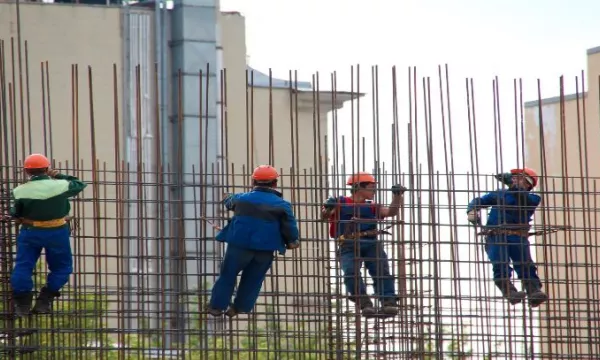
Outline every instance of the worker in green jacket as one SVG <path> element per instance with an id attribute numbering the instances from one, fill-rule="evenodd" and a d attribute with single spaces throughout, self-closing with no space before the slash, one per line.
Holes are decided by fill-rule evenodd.
<path id="1" fill-rule="evenodd" d="M 53 300 L 60 295 L 60 291 L 68 281 L 73 269 L 73 263 L 70 239 L 70 226 L 67 220 L 70 209 L 69 198 L 77 195 L 88 186 L 75 177 L 61 174 L 56 170 L 51 170 L 49 160 L 42 154 L 32 154 L 24 160 L 24 169 L 30 180 L 12 190 L 13 203 L 8 215 L 21 225 L 17 240 L 17 247 L 15 265 L 11 275 L 11 284 L 16 316 L 23 316 L 30 313 L 33 297 L 33 271 L 44 248 L 49 272 L 46 285 L 42 288 L 33 308 L 34 313 L 51 313 Z"/>

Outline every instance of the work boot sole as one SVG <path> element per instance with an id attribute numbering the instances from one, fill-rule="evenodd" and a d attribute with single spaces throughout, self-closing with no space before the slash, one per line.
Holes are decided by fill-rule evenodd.
<path id="1" fill-rule="evenodd" d="M 52 312 L 52 307 L 45 304 L 41 305 L 36 304 L 32 310 L 32 313 L 35 314 L 51 314 Z"/>
<path id="2" fill-rule="evenodd" d="M 510 296 L 506 299 L 508 300 L 510 304 L 515 305 L 521 303 L 525 300 L 526 296 L 526 293 L 522 292 L 511 293 Z"/>
<path id="3" fill-rule="evenodd" d="M 361 315 L 367 318 L 373 317 L 377 315 L 377 312 L 375 308 L 373 307 L 366 307 L 362 309 L 361 310 Z"/>
<path id="4" fill-rule="evenodd" d="M 207 314 L 208 314 L 215 317 L 222 316 L 224 311 L 212 308 L 210 308 L 210 307 L 206 309 Z"/>
<path id="5" fill-rule="evenodd" d="M 31 310 L 30 307 L 15 307 L 15 316 L 18 317 L 23 317 L 27 316 L 31 314 Z"/>
<path id="6" fill-rule="evenodd" d="M 529 296 L 529 305 L 534 308 L 539 306 L 541 305 L 549 299 L 548 295 L 542 292 L 537 292 Z"/>

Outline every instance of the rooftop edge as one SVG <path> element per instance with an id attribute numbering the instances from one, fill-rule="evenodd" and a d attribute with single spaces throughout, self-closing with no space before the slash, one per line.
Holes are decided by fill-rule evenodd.
<path id="1" fill-rule="evenodd" d="M 561 97 L 559 96 L 554 96 L 556 97 L 552 97 L 541 99 L 541 105 L 548 105 L 553 104 L 560 103 Z M 587 96 L 587 92 L 583 92 L 585 93 L 579 93 L 564 95 L 564 101 L 568 101 L 575 100 L 579 97 L 580 98 Z M 535 107 L 539 106 L 540 102 L 539 100 L 535 100 L 533 101 L 529 101 L 524 103 L 524 107 L 527 108 Z M 600 52 L 600 48 L 599 46 L 599 50 Z"/>

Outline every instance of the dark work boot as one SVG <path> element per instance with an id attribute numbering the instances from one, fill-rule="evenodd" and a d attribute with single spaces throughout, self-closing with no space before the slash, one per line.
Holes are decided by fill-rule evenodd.
<path id="1" fill-rule="evenodd" d="M 539 306 L 548 300 L 548 295 L 541 290 L 541 285 L 539 281 L 533 280 L 522 280 L 524 290 L 526 291 L 529 299 L 529 305 L 534 308 Z"/>
<path id="2" fill-rule="evenodd" d="M 243 313 L 233 306 L 230 306 L 225 313 L 225 315 L 231 318 L 236 316 L 241 313 Z"/>
<path id="3" fill-rule="evenodd" d="M 208 314 L 216 317 L 221 316 L 223 315 L 223 311 L 218 309 L 213 308 L 210 306 L 209 305 L 206 309 L 206 311 Z"/>
<path id="4" fill-rule="evenodd" d="M 522 302 L 525 299 L 526 295 L 524 292 L 519 292 L 510 280 L 495 280 L 495 284 L 501 291 L 504 297 L 508 300 L 510 304 L 515 305 Z"/>
<path id="5" fill-rule="evenodd" d="M 37 298 L 32 312 L 36 314 L 48 314 L 52 312 L 52 304 L 54 299 L 60 296 L 60 292 L 53 292 L 49 290 L 45 287 L 43 287 L 40 292 Z"/>
<path id="6" fill-rule="evenodd" d="M 381 312 L 384 317 L 393 317 L 397 315 L 399 311 L 398 308 L 397 302 L 393 299 L 387 299 L 382 302 L 381 307 Z"/>
<path id="7" fill-rule="evenodd" d="M 33 293 L 31 292 L 15 294 L 13 294 L 14 310 L 16 317 L 22 317 L 30 314 L 33 297 Z"/>
<path id="8" fill-rule="evenodd" d="M 371 317 L 375 316 L 377 312 L 370 298 L 366 296 L 362 296 L 364 297 L 361 297 L 357 305 L 360 307 L 361 313 L 364 317 Z"/>

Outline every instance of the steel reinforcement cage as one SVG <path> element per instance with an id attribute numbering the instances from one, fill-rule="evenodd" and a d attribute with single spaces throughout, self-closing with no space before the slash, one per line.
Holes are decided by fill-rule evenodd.
<path id="1" fill-rule="evenodd" d="M 538 105 L 524 110 L 521 80 L 510 81 L 512 90 L 501 96 L 496 78 L 491 91 L 480 97 L 494 100 L 476 106 L 474 82 L 471 78 L 452 86 L 448 68 L 440 66 L 435 77 L 419 77 L 413 67 L 402 77 L 394 69 L 383 71 L 373 66 L 367 74 L 356 65 L 347 75 L 314 76 L 311 91 L 296 89 L 297 75 L 290 72 L 288 89 L 254 88 L 252 71 L 246 74 L 245 104 L 228 99 L 227 70 L 219 71 L 222 137 L 219 162 L 193 164 L 192 173 L 178 173 L 186 149 L 169 143 L 175 155 L 171 163 L 160 160 L 164 139 L 178 134 L 163 134 L 157 103 L 151 112 L 141 112 L 141 82 L 146 80 L 156 103 L 156 81 L 142 79 L 137 68 L 134 117 L 136 134 L 150 134 L 146 144 L 123 135 L 123 111 L 119 103 L 119 72 L 113 67 L 114 91 L 104 99 L 114 99 L 114 119 L 96 119 L 94 111 L 98 106 L 92 67 L 71 66 L 72 119 L 55 118 L 47 63 L 43 64 L 40 84 L 29 83 L 14 65 L 7 71 L 11 56 L 6 42 L 0 45 L 0 205 L 4 214 L 10 205 L 10 190 L 26 180 L 20 165 L 27 153 L 43 152 L 52 158 L 54 168 L 85 180 L 90 186 L 72 202 L 72 240 L 75 273 L 55 304 L 53 314 L 15 319 L 11 308 L 10 276 L 16 250 L 17 224 L 6 219 L 1 225 L 2 334 L 0 350 L 5 358 L 44 359 L 366 359 L 592 359 L 600 352 L 597 219 L 597 164 L 587 156 L 595 149 L 598 130 L 598 114 L 587 115 L 585 88 L 577 98 L 576 110 L 566 111 L 561 77 L 561 98 L 550 124 L 540 98 Z M 249 191 L 252 167 L 264 163 L 273 164 L 282 174 L 278 187 L 292 204 L 300 225 L 301 248 L 276 258 L 253 313 L 232 318 L 212 318 L 204 312 L 225 248 L 213 235 L 230 217 L 217 199 L 224 193 Z M 378 179 L 377 202 L 389 203 L 391 185 L 404 184 L 407 188 L 398 218 L 404 222 L 388 222 L 390 234 L 379 238 L 386 248 L 399 297 L 400 315 L 392 319 L 363 319 L 346 297 L 335 242 L 329 236 L 327 223 L 320 219 L 321 204 L 329 196 L 346 194 L 345 176 L 359 170 L 372 172 Z M 537 190 L 543 200 L 534 218 L 533 252 L 549 301 L 538 308 L 508 304 L 494 286 L 479 227 L 468 225 L 465 208 L 471 198 L 502 186 L 491 175 L 526 165 L 541 173 Z M 29 100 L 30 92 L 42 92 L 42 116 L 38 116 Z M 46 268 L 43 256 L 34 274 L 37 290 L 43 284 Z M 174 189 L 181 189 L 184 177 L 192 191 L 180 198 L 171 198 Z M 181 131 L 182 116 L 171 119 L 170 132 Z M 350 93 L 336 90 L 341 76 L 351 85 Z M 137 147 L 137 159 L 123 156 L 125 147 Z M 340 110 L 333 105 L 338 97 L 353 101 Z M 197 210 L 193 218 L 180 216 L 187 205 Z M 266 118 L 255 118 L 254 110 L 267 107 Z M 242 116 L 231 116 L 234 105 L 245 109 Z M 200 129 L 201 144 L 209 133 Z M 364 274 L 372 294 L 372 278 Z M 369 96 L 363 97 L 360 88 L 368 88 Z M 282 90 L 286 101 L 273 93 Z M 503 116 L 508 106 L 515 113 Z"/>

